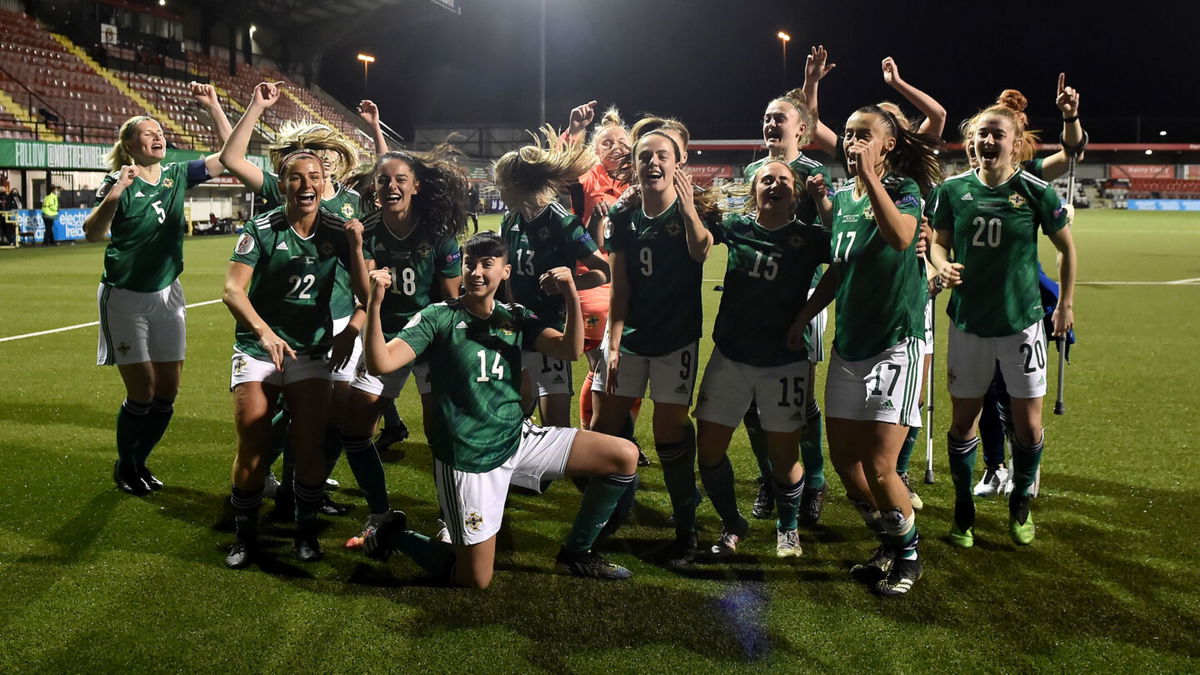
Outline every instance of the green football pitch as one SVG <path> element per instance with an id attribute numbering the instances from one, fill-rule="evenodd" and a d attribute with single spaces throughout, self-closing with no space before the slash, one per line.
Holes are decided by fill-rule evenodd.
<path id="1" fill-rule="evenodd" d="M 218 299 L 233 237 L 194 238 L 186 243 L 188 313 L 189 351 L 176 416 L 150 463 L 168 487 L 142 500 L 117 492 L 112 485 L 114 418 L 123 393 L 116 370 L 94 366 L 96 327 L 95 294 L 104 249 L 96 244 L 0 252 L 0 461 L 0 671 L 563 671 L 582 672 L 711 671 L 768 667 L 783 671 L 1190 671 L 1200 651 L 1200 548 L 1187 531 L 1200 509 L 1197 337 L 1200 332 L 1200 217 L 1196 214 L 1080 211 L 1075 229 L 1080 261 L 1076 314 L 1079 339 L 1067 377 L 1066 416 L 1054 416 L 1048 399 L 1042 492 L 1033 505 L 1039 534 L 1033 546 L 1016 548 L 1007 537 L 1005 503 L 980 499 L 975 549 L 955 550 L 946 543 L 952 497 L 945 456 L 944 298 L 939 298 L 934 447 L 936 483 L 916 485 L 926 505 L 918 516 L 925 576 L 907 597 L 880 600 L 848 577 L 847 569 L 874 547 L 831 470 L 831 494 L 819 527 L 802 530 L 803 558 L 776 560 L 771 522 L 756 521 L 736 560 L 670 571 L 654 564 L 656 548 L 670 537 L 669 508 L 657 462 L 645 470 L 634 521 L 600 549 L 636 574 L 627 584 L 581 580 L 555 573 L 552 560 L 579 502 L 577 488 L 562 480 L 541 496 L 512 495 L 501 534 L 494 586 L 481 592 L 432 587 L 417 567 L 399 555 L 382 565 L 341 547 L 361 526 L 366 508 L 343 461 L 334 474 L 344 486 L 336 498 L 356 505 L 349 516 L 329 519 L 322 536 L 326 559 L 307 566 L 291 560 L 288 528 L 263 525 L 271 563 L 235 573 L 221 561 L 232 538 L 226 502 L 235 439 L 228 382 L 233 321 Z M 417 529 L 433 530 L 436 502 L 416 394 L 406 390 L 398 403 L 414 435 L 385 459 L 393 502 Z M 745 512 L 754 494 L 754 466 L 743 433 L 731 448 Z M 715 318 L 725 254 L 719 247 L 708 264 L 704 289 L 706 326 Z M 699 511 L 702 546 L 719 534 L 719 522 L 707 500 Z M 637 430 L 652 459 L 648 413 Z M 926 457 L 924 436 L 914 456 L 914 476 Z M 1052 270 L 1053 250 L 1046 244 L 1042 258 Z"/>

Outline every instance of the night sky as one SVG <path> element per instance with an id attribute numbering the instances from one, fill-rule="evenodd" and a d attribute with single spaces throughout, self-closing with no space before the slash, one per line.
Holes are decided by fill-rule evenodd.
<path id="1" fill-rule="evenodd" d="M 957 122 L 992 101 L 1002 88 L 1016 87 L 1029 97 L 1032 122 L 1057 136 L 1058 112 L 1053 102 L 1059 70 L 1081 91 L 1081 114 L 1094 142 L 1134 142 L 1141 115 L 1141 141 L 1200 141 L 1200 50 L 1200 3 L 1009 2 L 971 5 L 955 2 L 849 3 L 766 0 L 547 0 L 547 118 L 560 128 L 571 106 L 592 99 L 619 106 L 628 119 L 643 111 L 680 117 L 698 139 L 759 137 L 759 119 L 768 99 L 784 91 L 779 29 L 792 33 L 788 54 L 788 86 L 800 86 L 808 45 L 825 43 L 837 68 L 822 83 L 820 104 L 823 120 L 838 128 L 854 107 L 885 99 L 902 101 L 882 80 L 879 61 L 888 54 L 898 60 L 903 78 L 937 98 L 949 112 L 948 141 Z M 374 30 L 325 49 L 320 85 L 351 106 L 363 92 L 362 70 L 354 55 L 365 50 L 378 58 L 370 73 L 370 96 L 382 106 L 384 121 L 410 138 L 413 125 L 505 125 L 530 127 L 538 122 L 538 0 L 462 0 L 462 16 L 443 11 L 413 27 L 413 9 L 393 7 Z"/>

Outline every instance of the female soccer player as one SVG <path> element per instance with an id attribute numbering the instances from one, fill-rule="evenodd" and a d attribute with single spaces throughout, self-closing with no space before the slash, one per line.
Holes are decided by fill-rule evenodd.
<path id="1" fill-rule="evenodd" d="M 1032 542 L 1036 533 L 1030 513 L 1030 492 L 1040 464 L 1043 447 L 1041 408 L 1046 386 L 1046 345 L 1037 270 L 1037 231 L 1040 227 L 1059 251 L 1061 295 L 1053 317 L 1053 336 L 1062 336 L 1073 326 L 1073 297 L 1076 256 L 1065 209 L 1053 187 L 1016 166 L 1024 143 L 1025 127 L 1020 112 L 999 103 L 984 110 L 976 123 L 973 145 L 980 168 L 948 179 L 937 191 L 933 204 L 933 225 L 937 234 L 930 256 L 946 286 L 954 289 L 946 311 L 951 319 L 948 360 L 953 416 L 948 441 L 956 498 L 955 516 L 949 539 L 957 546 L 970 547 L 974 538 L 974 509 L 971 485 L 975 451 L 979 441 L 976 430 L 984 396 L 998 363 L 1010 398 L 1014 432 L 1008 531 L 1014 542 L 1023 546 Z"/>
<path id="2" fill-rule="evenodd" d="M 183 237 L 187 230 L 184 214 L 184 191 L 224 171 L 218 153 L 194 161 L 162 164 L 167 146 L 160 124 L 149 117 L 139 116 L 125 120 L 107 157 L 112 174 L 105 177 L 96 195 L 95 208 L 83 222 L 87 241 L 99 242 L 112 235 L 105 252 L 104 271 L 97 293 L 100 324 L 97 365 L 117 365 L 127 396 L 118 411 L 116 430 L 117 459 L 112 474 L 118 490 L 141 497 L 164 485 L 146 466 L 147 457 L 163 436 L 173 414 L 185 352 L 185 301 L 179 277 L 183 269 Z M 192 84 L 193 95 L 211 114 L 218 137 L 223 141 L 231 130 L 211 85 Z"/>
<path id="3" fill-rule="evenodd" d="M 511 275 L 506 241 L 492 232 L 480 232 L 463 245 L 465 293 L 453 301 L 432 305 L 415 314 L 393 339 L 385 340 L 380 309 L 393 280 L 388 270 L 372 271 L 373 287 L 368 309 L 365 351 L 369 371 L 379 376 L 406 367 L 421 355 L 428 360 L 435 405 L 427 432 L 435 459 L 435 480 L 441 508 L 451 533 L 452 544 L 446 544 L 405 529 L 406 519 L 402 512 L 392 512 L 364 541 L 367 554 L 380 559 L 399 549 L 441 581 L 479 589 L 489 585 L 493 574 L 496 542 L 510 481 L 522 477 L 538 482 L 569 475 L 604 477 L 589 482 L 572 530 L 557 557 L 558 565 L 574 575 L 611 579 L 628 579 L 631 573 L 589 550 L 593 541 L 636 473 L 636 449 L 627 440 L 572 428 L 536 426 L 524 418 L 521 407 L 522 353 L 532 348 L 569 363 L 581 356 L 583 344 L 582 317 L 572 270 L 564 266 L 549 271 L 566 308 L 563 332 L 549 326 L 525 307 L 495 301 L 500 282 Z"/>
<path id="4" fill-rule="evenodd" d="M 699 471 L 706 490 L 723 521 L 723 532 L 711 551 L 717 554 L 733 554 L 749 526 L 736 507 L 733 470 L 726 452 L 733 432 L 748 407 L 754 406 L 765 437 L 778 505 L 776 554 L 780 557 L 798 556 L 802 553 L 796 526 L 805 472 L 797 461 L 812 392 L 811 367 L 807 352 L 787 350 L 786 339 L 792 319 L 807 301 L 809 283 L 820 264 L 830 262 L 830 238 L 827 230 L 796 218 L 798 174 L 784 159 L 769 159 L 761 164 L 752 179 L 754 215 L 729 215 L 714 231 L 714 237 L 729 248 L 720 306 L 713 335 L 715 345 L 704 374 L 697 403 Z"/>
<path id="5" fill-rule="evenodd" d="M 381 299 L 380 318 L 385 339 L 393 339 L 413 315 L 430 304 L 435 296 L 447 301 L 458 298 L 462 272 L 461 252 L 457 238 L 466 231 L 468 190 L 466 177 L 460 168 L 441 156 L 420 159 L 408 153 L 392 151 L 381 156 L 375 164 L 371 201 L 377 201 L 380 207 L 365 218 L 365 256 L 360 276 L 377 269 L 388 273 L 392 281 Z M 370 513 L 362 534 L 347 542 L 348 547 L 358 547 L 390 509 L 383 468 L 371 439 L 381 412 L 392 406 L 411 373 L 415 375 L 427 419 L 436 404 L 430 396 L 429 369 L 423 362 L 376 377 L 368 371 L 365 360 L 360 360 L 347 404 L 341 442 L 358 483 L 365 492 Z M 360 309 L 351 324 L 366 318 Z"/>
<path id="6" fill-rule="evenodd" d="M 801 223 L 812 224 L 819 220 L 815 202 L 803 186 L 810 175 L 822 175 L 827 185 L 831 183 L 828 170 L 801 151 L 812 139 L 813 119 L 804 102 L 804 93 L 799 90 L 793 90 L 769 102 L 763 115 L 762 134 L 769 155 L 745 167 L 745 177 L 751 181 L 756 173 L 767 161 L 780 160 L 786 162 L 797 173 L 797 206 L 796 217 Z M 823 506 L 826 489 L 823 467 L 821 410 L 814 397 L 808 396 L 801 447 L 806 481 L 801 496 L 800 521 L 810 525 L 818 522 Z M 760 488 L 751 512 L 756 518 L 769 518 L 774 508 L 776 499 L 772 491 L 773 476 L 765 433 L 758 418 L 758 406 L 750 406 L 744 420 L 751 447 L 760 468 Z M 810 385 L 815 382 L 816 363 L 823 359 L 822 347 L 826 315 L 824 311 L 812 322 L 806 349 L 811 365 L 806 380 Z M 810 288 L 815 288 L 821 276 L 819 265 L 810 280 Z"/>
<path id="7" fill-rule="evenodd" d="M 361 216 L 359 193 L 337 182 L 353 172 L 357 164 L 357 149 L 341 135 L 322 125 L 301 125 L 285 122 L 269 151 L 272 164 L 279 172 L 282 158 L 298 149 L 308 149 L 320 157 L 327 181 L 320 191 L 321 207 L 345 220 Z M 331 306 L 335 324 L 329 364 L 332 372 L 333 391 L 328 428 L 323 432 L 326 468 L 331 472 L 342 450 L 340 439 L 344 408 L 361 350 L 358 327 L 350 325 L 354 304 L 347 270 L 339 268 L 335 270 L 335 283 Z M 276 83 L 261 83 L 255 87 L 252 100 L 222 150 L 221 157 L 227 168 L 248 188 L 266 201 L 269 207 L 281 206 L 284 200 L 279 179 L 275 174 L 263 171 L 247 160 L 245 154 L 256 122 L 266 110 L 275 104 L 281 94 Z M 290 465 L 285 455 L 285 469 L 277 500 L 286 510 L 291 496 L 288 472 Z M 277 436 L 283 438 L 292 415 L 280 413 L 275 422 Z M 322 512 L 336 515 L 345 511 L 324 496 Z"/>
<path id="8" fill-rule="evenodd" d="M 811 177 L 808 184 L 825 221 L 832 224 L 833 264 L 793 325 L 788 342 L 795 348 L 802 346 L 806 323 L 836 296 L 836 330 L 826 386 L 826 416 L 831 459 L 848 493 L 869 528 L 884 542 L 867 562 L 851 569 L 855 578 L 873 582 L 876 593 L 891 595 L 906 593 L 921 576 L 915 519 L 908 493 L 895 470 L 897 456 L 910 426 L 921 425 L 917 399 L 921 384 L 921 344 L 924 333 L 923 311 L 927 293 L 915 246 L 921 209 L 921 193 L 941 177 L 933 145 L 924 137 L 910 132 L 891 114 L 876 105 L 859 108 L 847 121 L 843 144 L 851 179 L 828 200 L 823 178 Z"/>
<path id="9" fill-rule="evenodd" d="M 716 206 L 704 198 L 697 198 L 689 175 L 678 167 L 683 154 L 679 145 L 663 128 L 648 132 L 634 145 L 634 159 L 640 192 L 640 206 L 611 214 L 611 232 L 608 244 L 613 272 L 613 285 L 604 361 L 595 372 L 593 389 L 607 394 L 599 398 L 593 428 L 608 434 L 619 434 L 636 399 L 644 395 L 648 383 L 654 407 L 653 420 L 654 438 L 674 512 L 676 535 L 664 558 L 669 566 L 687 565 L 694 559 L 697 492 L 694 473 L 695 433 L 688 417 L 697 364 L 697 344 L 701 331 L 701 284 L 703 263 L 712 247 L 712 237 L 705 224 L 716 220 Z"/>
<path id="10" fill-rule="evenodd" d="M 580 220 L 555 200 L 557 193 L 591 169 L 597 158 L 580 139 L 565 140 L 558 138 L 551 126 L 541 130 L 542 137 L 538 142 L 504 154 L 494 163 L 494 176 L 501 198 L 509 209 L 501 224 L 501 234 L 507 241 L 515 265 L 509 285 L 513 300 L 525 306 L 551 325 L 561 329 L 566 305 L 549 270 L 561 267 L 575 268 L 580 262 L 586 269 L 575 278 L 576 289 L 586 290 L 605 284 L 609 279 L 609 262 L 597 252 L 597 247 Z M 536 389 L 543 425 L 563 427 L 570 425 L 571 369 L 566 362 L 529 349 L 525 357 L 525 367 Z"/>
<path id="11" fill-rule="evenodd" d="M 333 337 L 332 303 L 338 265 L 348 268 L 362 253 L 362 225 L 356 221 L 346 222 L 321 208 L 319 195 L 327 181 L 322 160 L 312 151 L 300 150 L 287 156 L 279 163 L 286 204 L 257 218 L 239 238 L 226 275 L 224 301 L 237 322 L 230 388 L 234 395 L 238 448 L 232 471 L 231 501 L 234 507 L 237 538 L 225 560 L 229 568 L 244 568 L 253 562 L 257 553 L 257 513 L 269 464 L 263 460 L 271 451 L 271 411 L 281 392 L 293 414 L 289 440 L 295 459 L 295 513 L 298 525 L 293 553 L 305 563 L 322 557 L 315 527 L 327 472 L 321 453 L 330 400 L 328 353 Z M 361 297 L 365 279 L 357 276 L 353 281 Z"/>

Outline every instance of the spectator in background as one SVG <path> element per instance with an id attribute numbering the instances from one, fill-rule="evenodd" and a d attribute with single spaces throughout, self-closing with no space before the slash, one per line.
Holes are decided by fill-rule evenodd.
<path id="1" fill-rule="evenodd" d="M 50 189 L 43 199 L 41 207 L 42 216 L 45 226 L 45 232 L 43 242 L 43 246 L 53 246 L 57 244 L 54 238 L 53 228 L 54 222 L 58 214 L 59 206 L 59 198 L 58 194 L 61 188 L 56 185 L 51 185 Z"/>

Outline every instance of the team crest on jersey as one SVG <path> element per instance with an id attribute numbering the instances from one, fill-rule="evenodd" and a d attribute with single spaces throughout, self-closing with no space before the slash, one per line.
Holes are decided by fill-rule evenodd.
<path id="1" fill-rule="evenodd" d="M 340 211 L 343 217 L 349 219 L 354 216 L 354 207 L 349 203 L 344 203 L 341 208 Z"/>
<path id="2" fill-rule="evenodd" d="M 428 243 L 423 241 L 417 246 L 415 250 L 418 255 L 423 258 L 427 257 L 431 254 L 433 249 Z"/>
<path id="3" fill-rule="evenodd" d="M 595 315 L 588 315 L 585 319 L 585 324 L 587 328 L 596 328 L 599 324 L 599 318 Z"/>
<path id="4" fill-rule="evenodd" d="M 331 256 L 335 253 L 336 249 L 333 243 L 328 241 L 326 241 L 321 243 L 319 249 L 322 257 L 326 257 Z"/>
<path id="5" fill-rule="evenodd" d="M 238 240 L 235 248 L 235 252 L 240 255 L 245 255 L 252 251 L 254 247 L 254 239 L 249 233 L 243 233 Z"/>
<path id="6" fill-rule="evenodd" d="M 467 513 L 464 523 L 468 529 L 474 532 L 478 532 L 482 529 L 484 521 L 482 516 L 477 510 L 472 510 Z"/>
<path id="7" fill-rule="evenodd" d="M 865 219 L 872 220 L 874 215 L 873 209 L 872 205 L 868 204 L 863 211 L 863 215 Z"/>
<path id="8" fill-rule="evenodd" d="M 515 326 L 513 322 L 509 319 L 505 319 L 497 324 L 497 328 L 506 335 L 513 335 L 515 331 Z"/>
<path id="9" fill-rule="evenodd" d="M 664 225 L 664 229 L 669 236 L 673 237 L 677 237 L 681 233 L 682 229 L 681 225 L 675 221 L 670 221 Z"/>
<path id="10" fill-rule="evenodd" d="M 1021 195 L 1015 193 L 1010 196 L 1008 200 L 1010 204 L 1014 207 L 1019 208 L 1025 205 L 1026 201 Z"/>
<path id="11" fill-rule="evenodd" d="M 541 227 L 537 232 L 538 237 L 543 240 L 547 240 L 551 235 L 550 228 L 546 227 Z"/>
<path id="12" fill-rule="evenodd" d="M 803 237 L 799 233 L 795 233 L 790 236 L 788 240 L 788 244 L 793 248 L 798 248 L 802 246 L 803 242 Z"/>
<path id="13" fill-rule="evenodd" d="M 164 178 L 162 183 L 163 187 L 169 189 L 174 186 L 174 182 L 172 178 L 168 177 Z"/>

